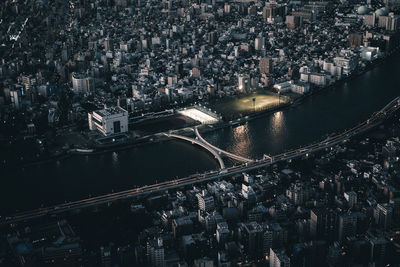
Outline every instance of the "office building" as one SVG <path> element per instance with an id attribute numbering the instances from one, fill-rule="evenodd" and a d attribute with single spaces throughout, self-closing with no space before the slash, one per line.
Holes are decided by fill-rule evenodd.
<path id="1" fill-rule="evenodd" d="M 264 232 L 262 227 L 256 222 L 249 222 L 247 223 L 243 223 L 241 229 L 242 239 L 242 243 L 244 247 L 245 250 L 251 258 L 254 258 L 262 256 L 263 252 L 264 238 Z"/>
<path id="2" fill-rule="evenodd" d="M 374 210 L 374 214 L 375 222 L 378 226 L 384 229 L 386 229 L 390 228 L 392 219 L 393 209 L 389 204 L 385 203 L 383 204 L 377 204 L 377 205 Z"/>
<path id="3" fill-rule="evenodd" d="M 353 192 L 355 191 L 349 191 L 351 192 L 346 192 L 344 193 L 344 197 L 346 200 L 350 208 L 354 207 L 354 206 L 357 202 L 357 193 Z"/>
<path id="4" fill-rule="evenodd" d="M 338 227 L 339 241 L 343 241 L 344 238 L 349 237 L 350 237 L 356 234 L 357 226 L 357 218 L 356 214 L 343 214 L 339 216 L 339 225 Z"/>
<path id="5" fill-rule="evenodd" d="M 331 239 L 335 237 L 336 227 L 337 224 L 335 212 L 331 210 L 320 208 L 311 210 L 310 217 L 310 234 L 312 238 L 317 239 L 322 238 Z"/>
<path id="6" fill-rule="evenodd" d="M 270 251 L 269 260 L 269 266 L 272 267 L 290 267 L 290 258 L 288 257 L 284 251 L 280 250 L 272 249 L 271 247 Z"/>

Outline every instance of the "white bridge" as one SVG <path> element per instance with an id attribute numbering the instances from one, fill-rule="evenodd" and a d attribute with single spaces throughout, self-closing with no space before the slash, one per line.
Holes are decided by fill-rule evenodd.
<path id="1" fill-rule="evenodd" d="M 197 127 L 196 126 L 193 130 L 196 136 L 195 138 L 174 134 L 167 134 L 165 133 L 166 136 L 175 138 L 187 141 L 193 143 L 191 144 L 196 144 L 204 148 L 212 154 L 219 161 L 220 167 L 221 169 L 225 169 L 225 165 L 223 161 L 221 156 L 223 156 L 228 157 L 241 162 L 253 162 L 254 160 L 238 155 L 232 153 L 221 149 L 213 145 L 203 138 L 200 134 Z"/>

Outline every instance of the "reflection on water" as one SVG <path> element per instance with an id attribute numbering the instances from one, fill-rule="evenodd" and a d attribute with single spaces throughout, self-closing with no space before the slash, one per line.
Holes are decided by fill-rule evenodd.
<path id="1" fill-rule="evenodd" d="M 275 112 L 272 117 L 271 123 L 271 127 L 274 137 L 279 138 L 282 132 L 284 124 L 284 116 L 282 111 L 278 111 L 280 112 Z"/>
<path id="2" fill-rule="evenodd" d="M 112 164 L 114 168 L 117 168 L 119 165 L 118 157 L 118 153 L 117 152 L 113 152 L 112 155 Z"/>
<path id="3" fill-rule="evenodd" d="M 237 127 L 233 129 L 233 137 L 235 141 L 231 144 L 232 146 L 228 148 L 230 152 L 231 152 L 238 155 L 247 157 L 250 153 L 251 144 L 251 140 L 249 132 L 248 124 L 244 124 Z"/>
<path id="4" fill-rule="evenodd" d="M 222 149 L 242 155 L 249 153 L 245 156 L 254 159 L 260 158 L 265 154 L 275 155 L 290 149 L 294 149 L 316 141 L 328 134 L 340 132 L 357 124 L 361 121 L 365 120 L 374 112 L 380 109 L 399 94 L 398 85 L 398 70 L 400 66 L 400 54 L 396 54 L 384 64 L 364 74 L 332 88 L 321 92 L 306 99 L 299 105 L 277 112 L 268 116 L 258 118 L 248 122 L 248 125 L 223 129 L 212 133 L 204 134 L 204 138 Z"/>

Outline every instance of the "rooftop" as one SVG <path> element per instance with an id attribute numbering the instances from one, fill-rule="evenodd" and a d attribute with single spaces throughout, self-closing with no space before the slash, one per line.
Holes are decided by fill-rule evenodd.
<path id="1" fill-rule="evenodd" d="M 120 107 L 116 106 L 112 107 L 110 107 L 100 110 L 95 111 L 95 113 L 96 113 L 102 117 L 104 117 L 119 114 L 127 112 L 127 111 Z"/>

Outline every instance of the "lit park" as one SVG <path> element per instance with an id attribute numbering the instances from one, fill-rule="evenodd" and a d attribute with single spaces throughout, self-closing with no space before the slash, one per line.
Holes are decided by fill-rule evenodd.
<path id="1" fill-rule="evenodd" d="M 281 105 L 288 103 L 289 101 L 288 97 L 276 94 L 269 92 L 259 92 L 250 94 L 236 97 L 221 101 L 215 104 L 212 109 L 214 109 L 223 116 L 230 118 L 231 117 L 238 117 L 251 114 L 255 112 L 263 111 L 275 108 Z"/>

